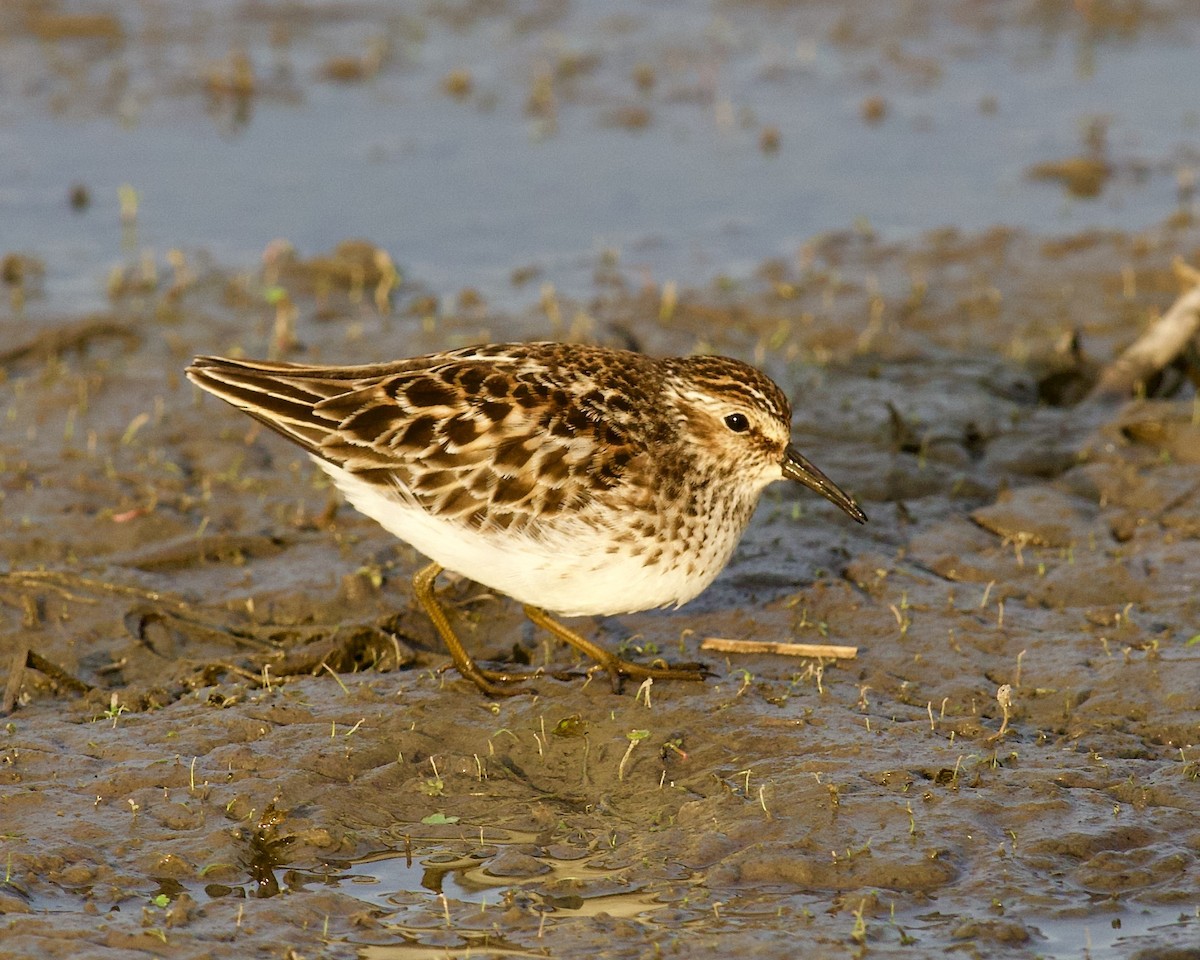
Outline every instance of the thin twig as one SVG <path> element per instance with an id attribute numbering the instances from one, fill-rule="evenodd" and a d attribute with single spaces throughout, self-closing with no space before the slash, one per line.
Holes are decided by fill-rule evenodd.
<path id="1" fill-rule="evenodd" d="M 0 716 L 6 716 L 12 713 L 16 705 L 24 679 L 24 673 L 27 665 L 28 645 L 22 645 L 12 657 L 9 666 L 9 670 L 2 699 L 0 699 Z"/>
<path id="2" fill-rule="evenodd" d="M 764 653 L 788 656 L 835 659 L 853 659 L 857 657 L 858 647 L 852 646 L 743 640 L 712 637 L 704 639 L 700 649 L 726 653 L 754 654 Z"/>
<path id="3" fill-rule="evenodd" d="M 94 689 L 91 685 L 69 673 L 63 668 L 30 649 L 27 658 L 27 666 L 40 672 L 61 686 L 79 693 L 85 693 Z"/>

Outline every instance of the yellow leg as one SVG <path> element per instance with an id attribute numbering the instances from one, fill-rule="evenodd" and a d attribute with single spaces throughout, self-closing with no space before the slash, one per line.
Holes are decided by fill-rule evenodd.
<path id="1" fill-rule="evenodd" d="M 443 568 L 436 563 L 431 563 L 414 574 L 413 581 L 414 594 L 433 623 L 445 644 L 457 670 L 463 677 L 472 681 L 481 691 L 490 696 L 509 696 L 530 691 L 523 688 L 508 688 L 497 686 L 495 682 L 511 682 L 529 679 L 537 674 L 513 674 L 481 669 L 471 658 L 454 632 L 434 593 L 433 584 Z"/>
<path id="2" fill-rule="evenodd" d="M 648 667 L 625 660 L 566 627 L 537 607 L 525 605 L 524 610 L 528 618 L 536 625 L 541 627 L 595 661 L 610 675 L 614 689 L 618 688 L 621 677 L 703 681 L 708 672 L 701 664 L 689 664 L 677 666 Z"/>

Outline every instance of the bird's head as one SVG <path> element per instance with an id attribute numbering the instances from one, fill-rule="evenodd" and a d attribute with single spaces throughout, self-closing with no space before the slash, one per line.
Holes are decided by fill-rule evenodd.
<path id="1" fill-rule="evenodd" d="M 769 483 L 783 479 L 795 480 L 822 495 L 860 523 L 868 519 L 853 499 L 827 477 L 791 444 L 791 409 L 785 394 L 771 379 L 753 367 L 725 357 L 699 356 L 667 361 L 669 378 L 685 434 L 697 458 L 717 474 L 735 476 L 754 497 Z"/>

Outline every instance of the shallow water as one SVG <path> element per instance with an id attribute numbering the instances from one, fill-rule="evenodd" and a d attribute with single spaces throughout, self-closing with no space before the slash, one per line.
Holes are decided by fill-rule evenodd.
<path id="1" fill-rule="evenodd" d="M 526 305 L 536 294 L 509 286 L 513 269 L 533 267 L 570 296 L 587 297 L 598 255 L 611 250 L 635 281 L 702 283 L 717 275 L 746 276 L 766 257 L 791 257 L 811 236 L 864 224 L 893 240 L 949 225 L 973 231 L 1001 224 L 1057 233 L 1095 227 L 1141 229 L 1171 214 L 1200 162 L 1200 115 L 1181 78 L 1191 73 L 1200 20 L 1186 3 L 1128 16 L 1055 16 L 1046 5 L 931 3 L 881 10 L 874 4 L 720 4 L 684 11 L 671 4 L 436 5 L 420 14 L 396 14 L 390 4 L 335 4 L 298 8 L 209 3 L 120 5 L 124 42 L 41 40 L 12 12 L 0 72 L 21 95 L 6 99 L 0 141 L 11 172 L 0 205 L 9 245 L 45 259 L 55 302 L 74 310 L 102 303 L 102 279 L 122 252 L 117 193 L 123 183 L 139 193 L 135 248 L 201 250 L 232 266 L 251 265 L 271 240 L 285 238 L 309 256 L 349 237 L 367 237 L 440 295 L 477 287 L 495 305 Z M 1083 156 L 1106 164 L 1098 197 L 1083 200 L 1055 183 L 1028 180 L 1036 164 Z M 356 83 L 326 79 L 332 61 L 374 58 L 379 68 Z M 248 58 L 255 84 L 245 96 L 230 92 L 235 54 Z M 85 213 L 72 212 L 65 200 L 76 182 L 86 186 L 94 201 Z M 455 98 L 442 89 L 453 71 L 467 71 L 470 90 Z M 867 103 L 878 103 L 882 119 L 866 120 Z M 536 110 L 540 77 L 548 104 Z"/>

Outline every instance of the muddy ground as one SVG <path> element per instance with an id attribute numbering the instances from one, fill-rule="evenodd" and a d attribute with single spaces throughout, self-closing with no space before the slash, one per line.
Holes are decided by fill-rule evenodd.
<path id="1" fill-rule="evenodd" d="M 1200 936 L 1198 625 L 1200 621 L 1200 417 L 1194 390 L 1113 410 L 1069 404 L 1094 368 L 1175 295 L 1169 258 L 1199 253 L 1196 229 L 1176 222 L 1135 237 L 1094 234 L 1051 243 L 1001 231 L 892 247 L 849 234 L 811 245 L 802 264 L 771 263 L 738 290 L 688 292 L 667 316 L 648 294 L 614 285 L 588 304 L 559 304 L 586 338 L 664 353 L 702 347 L 760 360 L 796 398 L 798 444 L 861 499 L 872 522 L 859 530 L 822 501 L 790 489 L 771 489 L 731 569 L 687 609 L 576 624 L 638 655 L 698 659 L 703 636 L 857 644 L 858 660 L 826 664 L 778 657 L 708 658 L 716 675 L 704 684 L 655 684 L 648 698 L 584 679 L 585 664 L 525 626 L 515 605 L 463 581 L 445 588 L 458 628 L 476 655 L 575 673 L 537 682 L 537 694 L 490 703 L 454 674 L 407 588 L 419 557 L 343 506 L 297 451 L 189 387 L 179 372 L 194 351 L 263 351 L 276 333 L 275 311 L 247 295 L 247 277 L 182 273 L 128 294 L 106 315 L 67 319 L 5 349 L 3 637 L 7 670 L 37 656 L 10 678 L 3 741 L 4 948 L 26 956 L 340 956 L 720 954 L 777 955 L 802 941 L 814 955 L 1061 955 L 1083 942 L 1137 956 L 1192 956 Z M 400 295 L 390 315 L 337 284 L 352 252 L 286 268 L 306 359 L 369 360 L 383 337 L 410 353 L 495 337 L 492 319 L 458 311 L 435 316 Z M 523 337 L 563 335 L 541 311 L 504 321 Z M 1014 691 L 1006 730 L 996 694 L 1003 683 Z M 318 272 L 326 278 L 322 304 L 303 293 Z M 1085 356 L 1061 351 L 1074 330 Z"/>
<path id="2" fill-rule="evenodd" d="M 0 952 L 6 957 L 134 958 L 713 957 L 1200 957 L 1200 411 L 1193 354 L 1130 403 L 1102 407 L 1084 399 L 1098 371 L 1179 294 L 1171 260 L 1200 264 L 1194 194 L 1180 178 L 1178 213 L 1150 227 L 1107 231 L 941 230 L 903 241 L 879 239 L 869 223 L 819 236 L 739 277 L 717 262 L 707 282 L 668 287 L 605 251 L 586 260 L 587 285 L 566 294 L 516 257 L 510 285 L 450 294 L 374 237 L 317 252 L 272 244 L 261 263 L 140 249 L 149 214 L 127 210 L 119 267 L 98 283 L 62 246 L 39 258 L 16 233 L 5 233 L 0 371 Z M 533 694 L 491 702 L 458 677 L 408 587 L 422 559 L 346 506 L 297 450 L 188 384 L 181 371 L 195 353 L 271 354 L 313 362 L 369 362 L 495 339 L 600 341 L 660 355 L 715 350 L 761 364 L 793 397 L 796 445 L 862 503 L 872 521 L 862 528 L 805 490 L 772 487 L 728 571 L 685 609 L 571 623 L 631 657 L 708 661 L 710 680 L 613 691 L 570 651 L 532 630 L 515 604 L 468 582 L 444 581 L 441 593 L 469 650 L 488 661 L 546 666 Z M 5 67 L 24 44 L 85 43 L 96 60 L 30 59 L 25 93 L 53 111 L 111 114 L 198 101 L 233 125 L 321 84 L 366 83 L 390 62 L 367 41 L 349 58 L 298 40 L 302 70 L 248 73 L 235 55 L 203 70 L 128 13 L 17 3 L 0 12 Z M 518 122 L 569 130 L 581 115 L 612 139 L 661 123 L 706 91 L 644 76 L 645 90 L 609 95 L 638 66 L 607 49 L 591 65 L 570 59 L 512 95 L 510 65 L 426 84 L 441 111 L 501 90 Z M 884 42 L 892 25 L 912 44 L 937 31 L 913 4 L 900 25 L 812 3 L 836 49 L 907 77 L 900 93 L 869 103 L 877 75 L 852 88 L 853 123 L 875 125 L 936 79 Z M 1122 183 L 1173 179 L 1173 165 L 1135 167 L 1122 144 L 1044 168 L 1071 202 Z M 357 9 L 244 4 L 232 22 L 267 35 L 276 51 Z M 564 15 L 566 4 L 433 4 L 421 14 L 446 30 L 494 16 L 521 38 Z M 1006 29 L 1056 35 L 1062 20 L 1045 4 L 1024 5 L 1028 20 L 965 1 L 946 5 L 985 50 Z M 704 653 L 705 637 L 853 644 L 854 661 Z M 1092 3 L 1096 39 L 1172 30 L 1183 7 Z M 789 152 L 757 118 L 737 134 L 751 153 Z M 63 290 L 101 289 L 94 309 L 56 307 Z M 228 21 L 198 18 L 189 35 L 200 46 Z"/>

